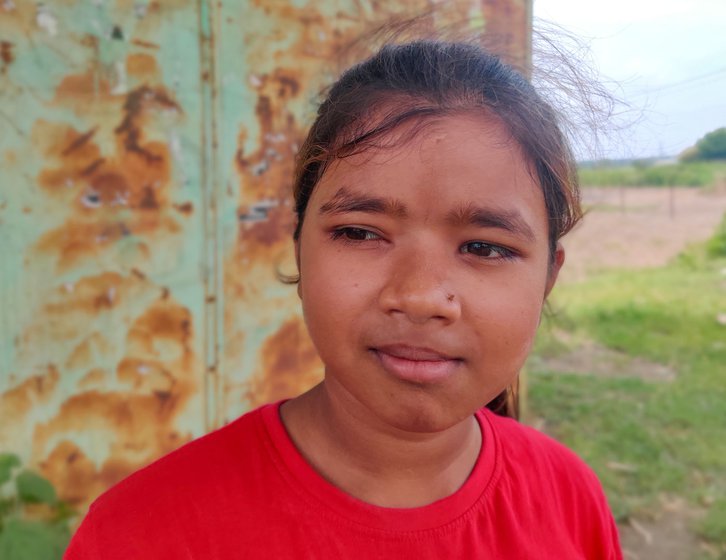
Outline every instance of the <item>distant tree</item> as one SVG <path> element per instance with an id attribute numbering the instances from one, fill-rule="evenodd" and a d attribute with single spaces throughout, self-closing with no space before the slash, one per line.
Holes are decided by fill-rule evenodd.
<path id="1" fill-rule="evenodd" d="M 705 136 L 697 141 L 694 147 L 686 150 L 681 155 L 681 159 L 684 161 L 726 159 L 726 127 L 722 127 L 706 134 Z"/>
<path id="2" fill-rule="evenodd" d="M 678 159 L 682 162 L 690 162 L 695 161 L 699 159 L 699 154 L 698 150 L 695 145 L 687 148 L 679 154 Z"/>

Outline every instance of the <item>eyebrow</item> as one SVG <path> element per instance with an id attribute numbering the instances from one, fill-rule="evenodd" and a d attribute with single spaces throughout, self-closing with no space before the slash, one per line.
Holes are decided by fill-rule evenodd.
<path id="1" fill-rule="evenodd" d="M 319 213 L 331 215 L 354 212 L 358 212 L 380 214 L 389 214 L 396 217 L 405 218 L 408 214 L 404 204 L 397 200 L 393 199 L 371 196 L 353 192 L 345 187 L 341 187 L 330 200 L 323 204 L 319 209 Z"/>
<path id="2" fill-rule="evenodd" d="M 456 226 L 471 225 L 483 228 L 492 228 L 501 229 L 528 240 L 529 241 L 535 241 L 535 235 L 532 229 L 524 219 L 519 211 L 515 209 L 509 210 L 479 207 L 470 204 L 449 212 L 447 219 L 448 222 Z"/>
<path id="3" fill-rule="evenodd" d="M 515 209 L 508 210 L 493 208 L 480 207 L 473 204 L 466 204 L 449 212 L 446 221 L 452 225 L 458 227 L 470 225 L 482 228 L 488 228 L 501 229 L 530 241 L 535 241 L 536 237 L 532 229 L 525 220 L 519 211 Z M 334 215 L 352 212 L 359 212 L 377 214 L 387 214 L 404 219 L 408 216 L 408 211 L 404 203 L 395 199 L 376 197 L 354 192 L 342 186 L 330 200 L 323 204 L 319 210 L 320 214 Z"/>

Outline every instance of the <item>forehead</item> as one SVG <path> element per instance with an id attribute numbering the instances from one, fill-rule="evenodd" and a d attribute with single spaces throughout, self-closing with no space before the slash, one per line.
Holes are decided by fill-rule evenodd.
<path id="1" fill-rule="evenodd" d="M 335 160 L 327 169 L 313 193 L 312 202 L 322 205 L 343 187 L 360 193 L 391 198 L 403 205 L 434 206 L 444 210 L 444 206 L 471 204 L 523 209 L 540 216 L 545 213 L 543 195 L 518 144 L 511 136 L 507 128 L 498 118 L 482 113 L 467 113 L 416 120 L 402 125 L 381 138 L 375 147 L 371 147 L 353 155 Z"/>

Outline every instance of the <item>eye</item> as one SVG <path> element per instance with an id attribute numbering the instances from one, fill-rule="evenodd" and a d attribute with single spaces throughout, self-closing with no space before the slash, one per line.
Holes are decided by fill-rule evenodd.
<path id="1" fill-rule="evenodd" d="M 472 241 L 461 246 L 460 251 L 463 253 L 468 253 L 484 259 L 496 259 L 500 258 L 507 259 L 512 259 L 517 256 L 515 252 L 507 248 L 479 241 Z"/>
<path id="2" fill-rule="evenodd" d="M 377 240 L 381 239 L 379 235 L 367 229 L 355 227 L 343 227 L 332 231 L 331 236 L 333 240 L 340 239 L 352 242 L 357 242 Z"/>

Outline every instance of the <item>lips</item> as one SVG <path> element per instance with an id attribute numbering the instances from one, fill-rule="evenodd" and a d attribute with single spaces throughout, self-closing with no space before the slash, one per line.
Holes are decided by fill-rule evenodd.
<path id="1" fill-rule="evenodd" d="M 463 362 L 460 358 L 456 358 L 444 352 L 425 347 L 421 347 L 403 344 L 381 345 L 371 349 L 385 371 L 394 377 L 403 381 L 418 383 L 435 383 L 444 381 L 453 375 Z"/>

